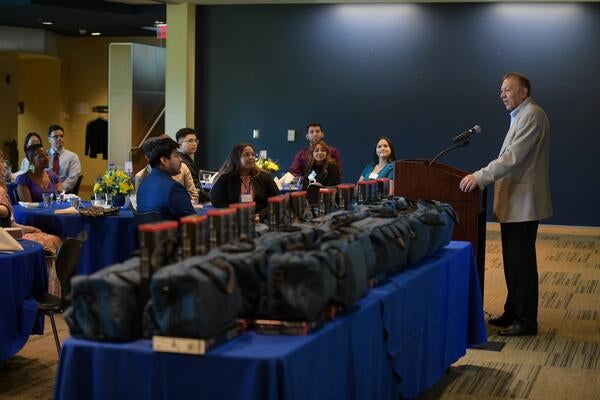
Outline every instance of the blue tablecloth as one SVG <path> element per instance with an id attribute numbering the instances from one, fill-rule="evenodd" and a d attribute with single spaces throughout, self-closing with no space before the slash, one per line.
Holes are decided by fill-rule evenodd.
<path id="1" fill-rule="evenodd" d="M 351 311 L 326 324 L 323 328 L 307 336 L 269 336 L 250 332 L 224 344 L 202 357 L 152 352 L 150 340 L 141 340 L 129 343 L 102 343 L 71 338 L 65 342 L 54 389 L 54 399 L 126 399 L 130 398 L 165 399 L 201 398 L 206 399 L 394 399 L 401 395 L 412 399 L 429 388 L 443 376 L 448 366 L 464 355 L 469 345 L 486 342 L 486 330 L 476 265 L 471 245 L 463 242 L 452 242 L 448 247 L 370 291 Z"/>
<path id="2" fill-rule="evenodd" d="M 74 215 L 55 214 L 56 205 L 49 209 L 41 208 L 25 208 L 17 205 L 13 207 L 16 221 L 21 224 L 39 227 L 42 231 L 62 237 L 76 237 L 80 231 L 86 230 L 88 237 L 83 246 L 77 272 L 79 274 L 90 274 L 104 267 L 126 260 L 139 246 L 136 224 L 131 210 L 122 208 L 117 216 L 101 217 L 82 217 L 78 214 Z"/>
<path id="3" fill-rule="evenodd" d="M 43 333 L 43 318 L 37 316 L 37 303 L 32 296 L 36 293 L 47 291 L 48 283 L 48 276 L 45 258 L 42 246 L 34 242 L 21 239 L 20 243 L 24 247 L 24 251 L 12 253 L 13 254 L 0 253 L 0 360 L 4 360 L 14 355 L 23 347 L 31 333 Z"/>
<path id="4" fill-rule="evenodd" d="M 76 237 L 80 231 L 86 230 L 88 237 L 83 246 L 77 271 L 78 274 L 90 274 L 105 267 L 128 259 L 134 251 L 139 249 L 137 228 L 132 211 L 128 208 L 121 208 L 118 215 L 106 217 L 83 217 L 78 214 L 73 215 L 55 214 L 56 209 L 69 207 L 67 202 L 60 205 L 53 203 L 52 208 L 27 208 L 17 205 L 13 207 L 16 221 L 21 224 L 39 227 L 42 231 L 62 237 Z M 205 213 L 213 207 L 205 206 L 205 208 L 196 210 L 199 215 Z"/>

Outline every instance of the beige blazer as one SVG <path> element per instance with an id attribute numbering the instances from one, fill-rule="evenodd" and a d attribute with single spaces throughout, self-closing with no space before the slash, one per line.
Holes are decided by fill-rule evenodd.
<path id="1" fill-rule="evenodd" d="M 551 200 L 549 180 L 549 121 L 542 108 L 529 98 L 521 106 L 512 125 L 507 133 L 498 158 L 492 161 L 485 167 L 474 173 L 475 179 L 481 188 L 495 182 L 493 209 L 496 220 L 502 223 L 533 221 L 548 218 L 553 214 Z"/>

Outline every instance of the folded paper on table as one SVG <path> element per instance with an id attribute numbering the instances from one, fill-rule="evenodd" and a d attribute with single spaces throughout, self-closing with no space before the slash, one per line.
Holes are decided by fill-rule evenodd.
<path id="1" fill-rule="evenodd" d="M 64 200 L 67 201 L 71 200 L 75 198 L 80 199 L 80 197 L 78 195 L 71 193 L 64 195 Z"/>
<path id="2" fill-rule="evenodd" d="M 273 179 L 279 190 L 281 191 L 283 187 L 283 183 L 281 178 L 276 177 Z"/>
<path id="3" fill-rule="evenodd" d="M 22 228 L 20 227 L 9 227 L 7 228 L 3 228 L 15 239 L 22 239 L 24 233 Z"/>
<path id="4" fill-rule="evenodd" d="M 35 208 L 39 207 L 40 203 L 38 202 L 28 202 L 18 201 L 19 205 L 26 208 Z"/>
<path id="5" fill-rule="evenodd" d="M 278 180 L 283 184 L 288 184 L 292 182 L 294 178 L 294 175 L 289 172 L 287 172 Z"/>
<path id="6" fill-rule="evenodd" d="M 0 251 L 22 251 L 24 250 L 21 244 L 10 235 L 4 228 L 0 228 Z"/>
<path id="7" fill-rule="evenodd" d="M 64 209 L 59 209 L 54 211 L 55 214 L 77 214 L 80 212 L 72 206 Z"/>

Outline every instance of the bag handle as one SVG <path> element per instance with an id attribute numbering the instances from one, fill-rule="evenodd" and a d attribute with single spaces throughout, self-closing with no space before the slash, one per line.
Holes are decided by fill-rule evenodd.
<path id="1" fill-rule="evenodd" d="M 226 260 L 222 258 L 216 258 L 209 261 L 215 266 L 215 267 L 222 270 L 228 275 L 226 283 L 221 278 L 217 276 L 211 268 L 203 264 L 192 265 L 193 267 L 199 270 L 209 277 L 209 279 L 225 293 L 230 294 L 235 290 L 235 275 L 234 270 L 230 263 Z"/>
<path id="2" fill-rule="evenodd" d="M 256 246 L 253 240 L 245 237 L 241 237 L 241 238 L 234 242 L 224 244 L 219 247 L 220 250 L 226 253 L 235 253 L 250 252 L 255 250 Z"/>

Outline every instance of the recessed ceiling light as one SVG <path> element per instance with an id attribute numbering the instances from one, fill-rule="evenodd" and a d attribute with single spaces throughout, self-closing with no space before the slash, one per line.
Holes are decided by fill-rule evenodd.
<path id="1" fill-rule="evenodd" d="M 45 25 L 53 25 L 53 22 L 49 21 L 42 21 L 42 24 Z"/>
<path id="2" fill-rule="evenodd" d="M 155 20 L 154 23 L 156 25 L 160 25 L 165 23 L 163 21 Z"/>
<path id="3" fill-rule="evenodd" d="M 91 35 L 94 36 L 99 36 L 102 34 L 99 32 L 92 32 Z"/>

